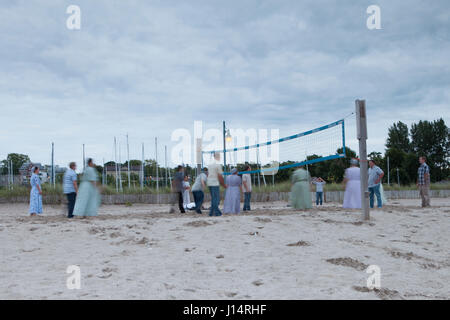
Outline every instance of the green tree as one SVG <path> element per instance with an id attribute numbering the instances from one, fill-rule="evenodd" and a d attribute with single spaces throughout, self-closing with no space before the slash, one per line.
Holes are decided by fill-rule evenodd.
<path id="1" fill-rule="evenodd" d="M 409 138 L 408 126 L 404 122 L 399 121 L 399 122 L 393 124 L 388 130 L 388 137 L 386 143 L 387 150 L 394 148 L 403 151 L 407 154 L 411 149 L 411 144 Z"/>
<path id="2" fill-rule="evenodd" d="M 386 162 L 389 157 L 390 179 L 390 183 L 397 183 L 397 167 L 399 170 L 400 180 L 401 184 L 409 184 L 414 183 L 417 173 L 418 161 L 417 156 L 413 153 L 407 153 L 403 151 L 396 148 L 391 148 L 386 150 L 385 157 Z M 387 165 L 386 163 L 385 177 L 387 183 Z"/>
<path id="3" fill-rule="evenodd" d="M 141 160 L 130 160 L 130 165 L 131 167 L 136 166 L 141 166 L 142 162 Z M 127 166 L 128 166 L 128 161 L 127 161 L 122 165 Z"/>
<path id="4" fill-rule="evenodd" d="M 110 161 L 108 162 L 107 162 L 103 165 L 106 167 L 115 166 L 115 162 L 114 161 Z"/>
<path id="5" fill-rule="evenodd" d="M 339 183 L 343 181 L 345 170 L 347 168 L 350 166 L 350 161 L 351 159 L 356 157 L 356 152 L 351 149 L 348 147 L 346 147 L 345 152 L 345 157 L 343 158 L 336 159 L 331 161 L 328 174 L 328 180 L 331 182 Z M 339 148 L 337 151 L 338 155 L 343 153 L 343 148 Z"/>
<path id="6" fill-rule="evenodd" d="M 381 152 L 378 152 L 374 151 L 368 154 L 368 159 L 373 160 L 374 160 L 377 165 L 381 167 L 382 166 L 384 165 L 384 157 L 383 157 Z"/>
<path id="7" fill-rule="evenodd" d="M 280 170 L 279 170 L 275 176 L 275 180 L 276 182 L 280 182 L 289 181 L 292 173 L 296 168 L 295 167 L 291 167 L 291 168 Z M 286 161 L 280 163 L 280 167 L 285 166 L 291 165 L 295 163 L 294 161 Z M 259 168 L 255 165 L 257 164 L 250 164 L 252 168 L 252 170 L 256 170 Z"/>
<path id="8" fill-rule="evenodd" d="M 8 154 L 7 159 L 2 161 L 2 164 L 4 173 L 6 173 L 10 161 L 12 161 L 13 167 L 13 171 L 14 175 L 19 174 L 19 170 L 22 165 L 27 162 L 30 162 L 30 159 L 28 155 L 21 154 L 15 153 L 12 153 Z"/>
<path id="9" fill-rule="evenodd" d="M 450 163 L 449 159 L 450 155 L 450 139 L 449 130 L 442 118 L 434 121 L 420 121 L 412 125 L 410 130 L 411 138 L 411 145 L 416 156 L 426 156 L 430 169 L 431 181 L 438 181 L 449 178 Z"/>

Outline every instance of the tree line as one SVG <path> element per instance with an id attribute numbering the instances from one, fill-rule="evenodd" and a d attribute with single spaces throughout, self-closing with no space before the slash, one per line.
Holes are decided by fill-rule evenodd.
<path id="1" fill-rule="evenodd" d="M 405 123 L 399 121 L 392 124 L 388 130 L 388 136 L 385 144 L 386 148 L 384 154 L 380 152 L 374 151 L 368 154 L 368 159 L 373 159 L 376 163 L 385 173 L 384 183 L 387 183 L 388 169 L 388 161 L 389 163 L 389 174 L 391 183 L 396 183 L 399 179 L 401 184 L 412 184 L 416 182 L 417 176 L 417 171 L 419 166 L 418 159 L 419 156 L 425 156 L 430 169 L 431 182 L 444 181 L 450 180 L 450 138 L 449 129 L 446 125 L 442 118 L 434 121 L 421 121 L 412 124 L 410 129 Z M 308 165 L 308 169 L 312 177 L 321 177 L 330 183 L 341 183 L 344 178 L 345 169 L 350 166 L 350 160 L 357 157 L 357 153 L 349 147 L 345 147 L 345 157 L 329 161 L 325 161 Z M 282 182 L 290 179 L 292 172 L 297 168 L 289 168 L 278 172 L 275 176 L 275 182 Z M 307 156 L 306 160 L 311 160 L 323 157 L 315 154 Z M 282 166 L 293 164 L 293 161 L 288 161 L 279 164 Z M 343 148 L 335 150 L 339 154 L 343 154 Z M 253 170 L 258 168 L 256 164 L 250 164 Z M 239 165 L 238 170 L 243 169 L 244 165 Z"/>
<path id="2" fill-rule="evenodd" d="M 396 183 L 398 175 L 401 184 L 410 184 L 415 183 L 417 177 L 418 161 L 418 156 L 426 156 L 429 167 L 432 182 L 449 180 L 450 174 L 450 138 L 449 129 L 442 118 L 434 121 L 421 121 L 412 124 L 410 128 L 404 123 L 400 121 L 394 123 L 389 127 L 386 141 L 384 154 L 374 151 L 368 155 L 369 159 L 374 159 L 377 164 L 385 173 L 384 182 L 387 182 L 388 160 L 391 182 Z M 311 176 L 316 177 L 320 176 L 328 182 L 340 183 L 343 181 L 345 169 L 349 167 L 351 159 L 357 157 L 356 152 L 346 146 L 345 151 L 345 157 L 329 161 L 325 161 L 308 165 Z M 175 168 L 161 167 L 154 159 L 144 161 L 144 175 L 146 179 L 146 185 L 153 185 L 157 169 L 160 178 L 164 179 L 166 174 L 172 176 Z M 1 161 L 0 174 L 7 174 L 9 160 L 13 163 L 14 174 L 19 174 L 19 168 L 31 159 L 25 154 L 10 153 L 5 160 Z M 281 182 L 288 181 L 296 167 L 278 171 L 273 178 L 274 182 Z M 256 163 L 237 164 L 238 171 L 243 171 L 247 164 L 254 170 L 260 169 Z M 186 165 L 185 173 L 195 178 L 196 168 Z M 130 160 L 130 166 L 134 167 L 141 166 L 141 160 Z M 314 154 L 307 156 L 306 160 L 312 160 L 323 156 Z M 139 175 L 132 172 L 132 181 L 139 181 Z M 127 184 L 127 173 L 122 172 L 122 181 Z M 283 166 L 296 163 L 293 161 L 286 161 L 278 165 Z M 114 177 L 107 177 L 108 184 L 115 184 Z M 99 165 L 97 169 L 101 177 L 104 168 Z M 104 166 L 115 166 L 115 162 L 109 161 Z M 340 149 L 335 151 L 341 155 L 344 150 Z M 128 163 L 126 162 L 120 165 L 127 168 Z M 269 175 L 265 179 L 272 179 Z M 57 176 L 57 182 L 61 179 Z"/>
<path id="3" fill-rule="evenodd" d="M 446 181 L 450 179 L 450 138 L 449 129 L 446 125 L 442 118 L 434 121 L 421 121 L 412 124 L 410 128 L 404 123 L 400 121 L 392 124 L 388 130 L 388 136 L 385 144 L 386 148 L 383 156 L 381 152 L 374 151 L 368 154 L 368 158 L 374 160 L 377 164 L 385 173 L 384 183 L 387 183 L 388 163 L 389 162 L 390 183 L 397 183 L 397 177 L 401 184 L 412 184 L 416 182 L 417 176 L 417 172 L 419 165 L 418 160 L 419 156 L 425 156 L 430 169 L 431 182 Z M 350 164 L 350 159 L 357 156 L 356 152 L 346 147 L 345 154 L 345 158 L 313 164 L 308 166 L 311 176 L 320 176 L 329 182 L 339 183 L 343 181 L 345 170 Z M 281 172 L 278 178 L 285 181 L 290 176 L 290 172 L 285 173 Z M 307 156 L 307 160 L 311 160 L 322 156 L 318 155 Z M 342 148 L 337 150 L 337 153 L 342 153 Z"/>

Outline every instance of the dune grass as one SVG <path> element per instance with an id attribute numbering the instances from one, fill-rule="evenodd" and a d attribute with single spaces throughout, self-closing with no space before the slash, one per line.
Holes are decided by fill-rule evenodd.
<path id="1" fill-rule="evenodd" d="M 157 192 L 156 188 L 145 187 L 141 190 L 140 188 L 132 188 L 124 187 L 122 192 L 116 192 L 115 186 L 108 185 L 108 186 L 101 187 L 101 193 L 105 195 L 124 194 L 156 194 Z M 264 192 L 289 192 L 291 188 L 291 183 L 287 181 L 273 185 L 268 182 L 265 186 L 261 180 L 261 185 L 253 185 L 253 192 L 257 193 Z M 30 191 L 30 187 L 26 186 L 17 185 L 11 190 L 5 187 L 0 187 L 0 198 L 9 198 L 29 196 Z M 54 187 L 51 185 L 46 183 L 42 185 L 44 195 L 62 195 L 62 187 L 59 183 Z M 395 184 L 388 185 L 383 183 L 384 190 L 417 190 L 416 185 L 403 185 L 399 186 Z M 450 190 L 450 182 L 442 182 L 438 183 L 431 183 L 431 190 Z M 344 185 L 342 184 L 331 183 L 324 186 L 324 191 L 344 191 Z M 169 193 L 171 188 L 160 187 L 159 192 L 160 194 Z M 204 191 L 207 193 L 210 191 L 206 190 Z M 314 185 L 311 189 L 314 190 Z"/>
<path id="2" fill-rule="evenodd" d="M 253 191 L 258 192 L 289 192 L 291 188 L 291 182 L 284 182 L 282 183 L 278 183 L 274 185 L 270 184 L 263 185 L 262 183 L 260 187 L 256 186 L 253 186 Z M 385 191 L 396 190 L 396 191 L 409 190 L 417 190 L 417 185 L 400 185 L 394 184 L 388 185 L 384 182 L 383 187 Z M 331 183 L 324 186 L 324 191 L 344 191 L 345 189 L 344 184 Z M 443 183 L 432 183 L 430 187 L 432 191 L 433 190 L 450 190 L 450 182 Z M 312 190 L 315 190 L 313 185 Z"/>

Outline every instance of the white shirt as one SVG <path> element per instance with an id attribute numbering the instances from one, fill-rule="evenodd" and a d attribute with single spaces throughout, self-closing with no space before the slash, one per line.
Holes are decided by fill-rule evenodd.
<path id="1" fill-rule="evenodd" d="M 190 196 L 189 189 L 184 189 L 183 194 L 183 204 L 186 205 L 190 203 Z M 183 188 L 190 187 L 189 182 L 185 181 L 183 181 Z"/>
<path id="2" fill-rule="evenodd" d="M 244 190 L 245 189 L 244 182 L 246 183 L 247 189 L 243 192 L 251 192 L 252 190 L 251 175 L 247 173 L 242 175 L 242 185 L 244 186 Z"/>
<path id="3" fill-rule="evenodd" d="M 220 186 L 220 184 L 218 176 L 223 173 L 222 166 L 222 165 L 217 163 L 213 163 L 208 166 L 208 171 L 207 184 L 208 188 L 210 186 Z"/>

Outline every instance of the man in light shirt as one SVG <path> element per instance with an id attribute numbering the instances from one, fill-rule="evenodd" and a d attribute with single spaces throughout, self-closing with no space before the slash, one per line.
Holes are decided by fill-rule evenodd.
<path id="1" fill-rule="evenodd" d="M 244 193 L 244 204 L 243 211 L 250 211 L 250 205 L 252 188 L 251 179 L 251 175 L 248 173 L 244 173 L 242 176 L 243 189 Z M 245 169 L 245 171 L 251 171 L 251 168 L 248 164 Z"/>
<path id="2" fill-rule="evenodd" d="M 65 172 L 63 178 L 63 191 L 67 198 L 68 202 L 68 218 L 73 218 L 73 212 L 75 204 L 77 192 L 78 192 L 77 179 L 77 175 L 75 171 L 76 169 L 76 163 L 72 161 L 69 165 L 69 167 Z"/>
<path id="3" fill-rule="evenodd" d="M 225 189 L 226 187 L 224 182 L 222 166 L 219 162 L 220 162 L 220 153 L 214 153 L 214 159 L 215 161 L 208 166 L 208 170 L 207 185 L 210 191 L 211 199 L 211 206 L 209 216 L 221 216 L 222 214 L 219 208 L 220 198 L 220 185 L 222 185 Z"/>
<path id="4" fill-rule="evenodd" d="M 206 185 L 207 181 L 207 177 L 208 169 L 204 168 L 202 172 L 198 175 L 192 187 L 192 192 L 194 197 L 195 205 L 195 209 L 198 214 L 202 214 L 201 210 L 204 198 L 204 189 Z"/>
<path id="5" fill-rule="evenodd" d="M 382 200 L 380 192 L 380 183 L 384 175 L 384 173 L 381 168 L 377 167 L 374 160 L 369 160 L 369 164 L 370 168 L 368 170 L 368 187 L 370 194 L 369 203 L 370 201 L 370 207 L 373 208 L 374 206 L 374 194 L 376 195 L 377 199 L 377 204 L 378 208 L 382 208 Z"/>

